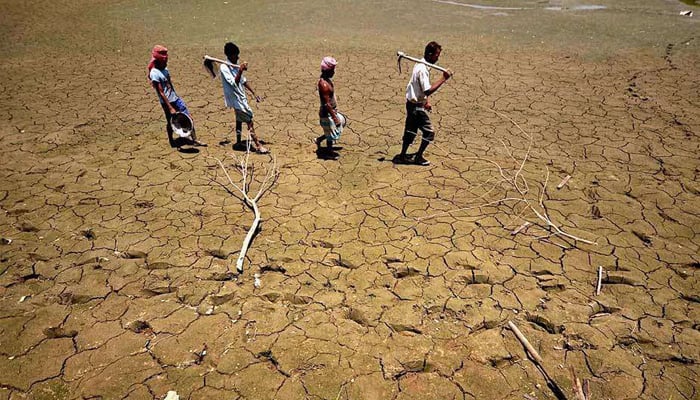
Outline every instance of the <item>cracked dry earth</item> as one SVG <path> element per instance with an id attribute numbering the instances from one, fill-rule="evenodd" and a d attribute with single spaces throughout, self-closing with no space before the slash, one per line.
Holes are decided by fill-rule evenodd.
<path id="1" fill-rule="evenodd" d="M 55 80 L 50 86 L 26 64 L 37 60 L 24 52 L 4 60 L 1 69 L 2 165 L 0 199 L 0 399 L 163 398 L 169 389 L 190 399 L 510 399 L 555 397 L 506 324 L 513 320 L 541 354 L 553 378 L 571 395 L 570 366 L 590 382 L 593 399 L 697 399 L 700 368 L 700 239 L 698 39 L 669 42 L 665 50 L 624 52 L 602 61 L 560 49 L 529 51 L 507 46 L 496 52 L 447 37 L 442 62 L 459 73 L 434 98 L 437 144 L 429 148 L 430 167 L 394 165 L 389 161 L 398 151 L 404 116 L 402 97 L 408 74 L 398 74 L 391 56 L 401 42 L 335 48 L 339 105 L 351 122 L 341 141 L 340 161 L 320 161 L 312 149 L 317 127 L 317 60 L 330 48 L 307 46 L 293 52 L 280 44 L 244 48 L 244 58 L 250 61 L 249 81 L 266 101 L 255 106 L 259 133 L 275 154 L 281 167 L 278 183 L 260 201 L 264 222 L 249 252 L 243 276 L 233 266 L 253 214 L 225 190 L 225 178 L 212 157 L 221 158 L 235 178 L 234 150 L 217 142 L 231 137 L 232 114 L 223 109 L 219 82 L 207 79 L 199 64 L 200 53 L 219 55 L 219 36 L 208 45 L 172 44 L 170 67 L 179 94 L 189 103 L 201 139 L 210 145 L 196 153 L 180 153 L 167 147 L 160 108 L 144 77 L 149 45 L 136 32 L 120 32 L 141 46 L 118 57 L 96 48 L 79 62 L 63 53 L 45 61 Z M 492 160 L 511 173 L 527 153 L 528 141 L 509 118 L 535 139 L 523 172 L 535 205 L 540 195 L 551 219 L 568 233 L 597 242 L 595 246 L 551 236 L 535 216 L 510 202 L 474 207 L 517 194 L 499 182 Z M 268 156 L 253 155 L 250 162 L 258 172 L 270 165 Z M 602 294 L 594 296 L 598 267 L 603 266 Z M 526 220 L 536 223 L 515 236 L 510 233 Z M 109 59 L 106 76 L 93 66 Z M 567 174 L 573 178 L 558 191 L 556 186 Z M 253 286 L 253 273 L 260 273 L 261 287 Z"/>

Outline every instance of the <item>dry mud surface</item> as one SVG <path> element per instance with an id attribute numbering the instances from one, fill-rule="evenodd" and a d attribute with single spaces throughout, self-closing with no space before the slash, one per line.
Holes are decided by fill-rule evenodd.
<path id="1" fill-rule="evenodd" d="M 453 2 L 245 2 L 3 2 L 0 84 L 1 155 L 0 204 L 0 399 L 162 399 L 169 389 L 189 399 L 490 399 L 555 398 L 506 324 L 513 320 L 543 356 L 547 370 L 572 399 L 569 366 L 589 381 L 593 399 L 698 399 L 700 374 L 700 202 L 699 197 L 700 59 L 697 17 L 679 17 L 678 11 L 691 6 L 672 1 L 600 2 L 608 9 L 578 10 L 574 1 L 483 2 L 530 9 L 510 10 L 466 7 Z M 226 180 L 213 158 L 221 159 L 235 178 L 237 151 L 217 143 L 231 136 L 233 114 L 224 109 L 219 81 L 209 80 L 199 64 L 203 53 L 220 56 L 224 41 L 234 39 L 241 45 L 251 85 L 267 98 L 255 107 L 258 129 L 280 164 L 279 181 L 259 202 L 264 221 L 248 255 L 243 276 L 235 273 L 234 263 L 253 214 L 225 188 Z M 396 71 L 395 50 L 418 54 L 430 38 L 444 44 L 442 62 L 458 74 L 434 96 L 437 143 L 428 150 L 429 168 L 390 163 L 399 148 L 404 116 L 402 96 L 409 73 Z M 169 149 L 163 129 L 163 116 L 144 72 L 150 47 L 158 42 L 171 48 L 170 68 L 178 91 L 188 104 L 206 147 L 190 153 Z M 351 122 L 342 139 L 339 161 L 319 160 L 311 140 L 318 135 L 316 82 L 320 57 L 336 55 L 339 104 Z M 554 236 L 523 200 L 566 232 L 596 245 Z M 269 156 L 251 155 L 258 179 L 269 164 Z M 528 182 L 518 179 L 518 187 L 502 182 L 497 163 L 508 178 L 517 172 Z M 604 269 L 601 295 L 594 296 L 598 266 Z M 510 233 L 527 220 L 534 225 L 514 236 Z M 569 174 L 570 181 L 558 191 L 556 185 Z M 260 274 L 261 287 L 253 286 L 254 273 Z"/>

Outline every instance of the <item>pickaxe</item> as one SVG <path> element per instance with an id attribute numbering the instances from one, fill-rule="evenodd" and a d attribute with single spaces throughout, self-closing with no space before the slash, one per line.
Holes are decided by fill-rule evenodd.
<path id="1" fill-rule="evenodd" d="M 397 63 L 399 71 L 400 73 L 401 71 L 401 59 L 404 58 L 417 63 L 421 63 L 427 65 L 427 66 L 438 70 L 443 72 L 447 72 L 447 69 L 417 58 L 406 55 L 405 53 L 401 51 L 397 51 L 397 58 L 398 56 Z"/>
<path id="2" fill-rule="evenodd" d="M 202 58 L 204 59 L 203 63 L 206 70 L 211 74 L 212 78 L 216 78 L 216 73 L 214 69 L 214 62 L 227 65 L 238 69 L 239 65 L 231 63 L 231 62 L 216 58 L 206 55 Z"/>

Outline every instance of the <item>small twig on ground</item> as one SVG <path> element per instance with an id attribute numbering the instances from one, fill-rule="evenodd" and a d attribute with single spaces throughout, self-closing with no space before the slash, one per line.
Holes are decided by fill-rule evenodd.
<path id="1" fill-rule="evenodd" d="M 532 224 L 528 221 L 527 221 L 513 231 L 512 230 L 511 235 L 516 235 L 520 232 L 527 228 L 527 227 Z"/>
<path id="2" fill-rule="evenodd" d="M 528 141 L 527 149 L 521 161 L 517 160 L 507 145 L 505 141 L 501 140 L 507 154 L 518 165 L 516 171 L 507 171 L 498 162 L 488 159 L 477 157 L 463 157 L 469 159 L 490 164 L 496 168 L 501 178 L 489 189 L 483 194 L 470 201 L 474 201 L 484 198 L 495 190 L 502 188 L 507 193 L 514 188 L 518 195 L 511 195 L 498 200 L 491 201 L 484 204 L 474 205 L 449 211 L 437 213 L 416 219 L 417 223 L 433 218 L 454 213 L 496 205 L 508 205 L 516 212 L 515 205 L 522 203 L 526 206 L 518 213 L 518 217 L 525 219 L 522 215 L 527 211 L 533 214 L 539 222 L 525 220 L 531 224 L 536 224 L 548 231 L 548 235 L 541 236 L 540 239 L 547 239 L 554 237 L 569 239 L 574 241 L 573 246 L 578 242 L 594 245 L 598 243 L 571 234 L 566 232 L 551 220 L 545 202 L 546 191 L 549 180 L 549 169 L 545 167 L 546 172 L 545 179 L 542 189 L 538 196 L 534 199 L 528 198 L 529 186 L 527 180 L 523 175 L 524 167 L 530 156 L 534 142 L 534 137 L 522 129 L 518 123 L 508 116 L 495 110 L 481 106 L 477 106 L 496 114 L 510 121 L 522 134 Z M 561 188 L 572 177 L 568 176 L 557 188 Z M 522 228 L 511 232 L 512 235 L 517 234 Z M 491 181 L 490 177 L 487 182 Z M 412 229 L 414 225 L 408 229 Z"/>
<path id="3" fill-rule="evenodd" d="M 596 296 L 600 294 L 602 283 L 602 278 L 603 270 L 602 266 L 599 266 L 598 271 L 598 276 L 596 288 Z"/>
<path id="4" fill-rule="evenodd" d="M 337 395 L 335 400 L 339 400 L 342 392 L 345 387 L 343 386 L 342 385 Z"/>
<path id="5" fill-rule="evenodd" d="M 566 396 L 559 386 L 547 372 L 545 368 L 543 360 L 539 354 L 530 343 L 527 339 L 512 321 L 508 321 L 508 326 L 525 348 L 530 357 L 543 375 L 548 385 L 558 399 L 562 399 L 566 400 Z"/>
<path id="6" fill-rule="evenodd" d="M 571 178 L 571 177 L 572 176 L 568 175 L 557 185 L 557 189 L 560 189 L 564 187 Z"/>
<path id="7" fill-rule="evenodd" d="M 573 367 L 571 366 L 569 367 L 572 380 L 572 383 L 576 399 L 579 400 L 590 400 L 589 385 L 589 381 L 585 378 L 582 385 Z"/>
<path id="8" fill-rule="evenodd" d="M 512 321 L 508 321 L 508 326 L 513 332 L 517 338 L 526 349 L 533 359 L 539 366 L 544 362 L 539 354 L 530 343 L 527 339 Z"/>

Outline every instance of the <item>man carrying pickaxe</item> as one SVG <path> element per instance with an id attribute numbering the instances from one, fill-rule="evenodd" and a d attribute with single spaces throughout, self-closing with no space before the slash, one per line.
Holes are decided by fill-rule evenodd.
<path id="1" fill-rule="evenodd" d="M 429 74 L 430 68 L 426 63 L 434 64 L 438 61 L 441 51 L 441 47 L 436 41 L 432 41 L 426 45 L 424 52 L 424 58 L 416 61 L 411 78 L 406 89 L 406 119 L 401 152 L 395 160 L 400 163 L 413 163 L 419 165 L 426 166 L 431 163 L 423 157 L 424 152 L 428 146 L 435 138 L 435 133 L 428 113 L 432 108 L 428 97 L 436 91 L 452 76 L 452 71 L 444 70 L 441 78 L 431 86 Z M 413 159 L 407 155 L 407 151 L 417 135 L 418 130 L 422 131 L 422 139 L 418 150 Z"/>

